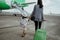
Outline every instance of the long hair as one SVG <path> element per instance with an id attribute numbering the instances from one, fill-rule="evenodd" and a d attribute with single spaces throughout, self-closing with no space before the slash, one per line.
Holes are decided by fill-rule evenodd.
<path id="1" fill-rule="evenodd" d="M 43 7 L 42 0 L 38 0 L 37 4 L 38 4 L 41 9 Z"/>

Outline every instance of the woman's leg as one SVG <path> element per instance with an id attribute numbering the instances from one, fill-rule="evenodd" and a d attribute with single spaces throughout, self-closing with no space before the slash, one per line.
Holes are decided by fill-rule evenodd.
<path id="1" fill-rule="evenodd" d="M 41 29 L 42 22 L 39 22 L 39 29 Z"/>
<path id="2" fill-rule="evenodd" d="M 38 28 L 38 22 L 36 21 L 34 21 L 35 25 L 35 32 Z"/>
<path id="3" fill-rule="evenodd" d="M 35 32 L 37 29 L 41 29 L 42 22 L 37 23 L 39 22 L 38 21 L 34 21 L 35 25 Z"/>

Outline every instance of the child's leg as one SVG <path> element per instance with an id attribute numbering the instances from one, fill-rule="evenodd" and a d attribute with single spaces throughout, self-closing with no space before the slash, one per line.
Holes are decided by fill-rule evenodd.
<path id="1" fill-rule="evenodd" d="M 24 35 L 25 34 L 25 30 L 26 31 L 24 26 L 23 31 Z"/>
<path id="2" fill-rule="evenodd" d="M 26 34 L 26 27 L 23 27 L 23 32 L 22 36 L 23 38 Z"/>

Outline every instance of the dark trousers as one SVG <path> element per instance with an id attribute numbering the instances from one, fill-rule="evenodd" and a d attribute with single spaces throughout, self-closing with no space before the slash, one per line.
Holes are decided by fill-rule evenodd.
<path id="1" fill-rule="evenodd" d="M 42 28 L 41 27 L 42 22 L 40 20 L 39 24 L 38 21 L 34 21 L 35 25 L 35 31 L 38 29 Z"/>

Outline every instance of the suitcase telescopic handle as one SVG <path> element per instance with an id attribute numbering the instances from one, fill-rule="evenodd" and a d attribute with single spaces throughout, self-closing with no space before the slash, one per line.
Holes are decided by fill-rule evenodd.
<path id="1" fill-rule="evenodd" d="M 38 30 L 39 28 L 39 18 L 38 20 Z M 43 26 L 42 28 L 41 26 L 41 29 L 45 29 L 45 26 Z M 43 24 L 44 25 L 44 21 Z"/>

